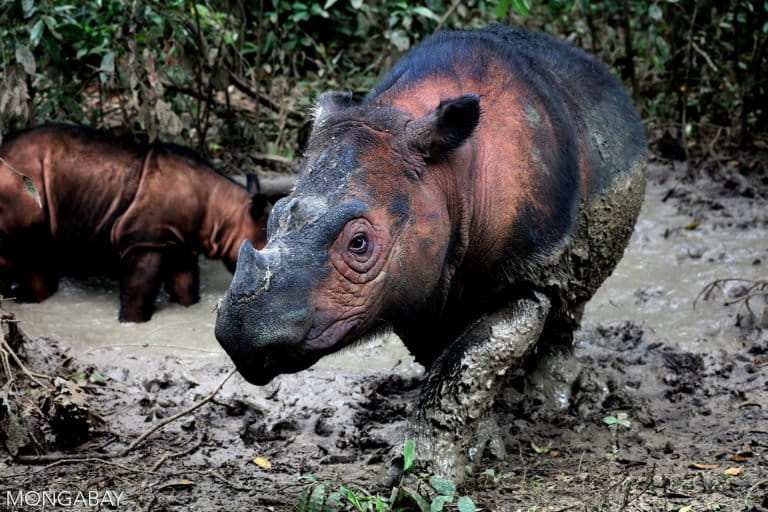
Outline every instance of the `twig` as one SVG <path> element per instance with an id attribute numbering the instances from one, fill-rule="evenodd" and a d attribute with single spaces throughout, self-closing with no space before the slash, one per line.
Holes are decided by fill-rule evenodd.
<path id="1" fill-rule="evenodd" d="M 64 461 L 80 461 L 85 459 L 82 454 L 45 454 L 41 455 L 21 455 L 14 459 L 15 462 L 26 464 L 41 464 Z M 106 460 L 114 458 L 116 454 L 107 454 L 107 455 L 96 457 L 87 457 L 87 459 L 95 459 Z"/>
<path id="2" fill-rule="evenodd" d="M 703 57 L 706 61 L 713 71 L 717 72 L 719 70 L 718 69 L 712 61 L 708 54 L 703 51 L 694 41 L 691 42 L 693 49 Z"/>
<path id="3" fill-rule="evenodd" d="M 238 371 L 234 367 L 212 391 L 212 392 L 203 399 L 194 404 L 188 408 L 156 424 L 145 432 L 135 440 L 126 448 L 117 455 L 121 457 L 126 455 L 144 441 L 148 437 L 160 429 L 172 422 L 196 410 L 213 399 L 213 398 L 228 380 Z"/>
<path id="4" fill-rule="evenodd" d="M 200 436 L 197 443 L 194 444 L 190 447 L 184 450 L 172 453 L 167 453 L 162 456 L 158 460 L 150 469 L 150 471 L 155 472 L 163 464 L 168 460 L 173 458 L 182 457 L 187 455 L 199 449 L 203 442 L 205 436 Z"/>
<path id="5" fill-rule="evenodd" d="M 453 0 L 451 5 L 448 9 L 443 15 L 440 19 L 434 31 L 441 29 L 444 24 L 447 20 L 453 13 L 460 4 L 460 0 Z"/>
<path id="6" fill-rule="evenodd" d="M 0 350 L 7 351 L 8 355 L 10 355 L 21 371 L 31 380 L 43 389 L 50 391 L 48 387 L 40 382 L 36 377 L 52 379 L 54 378 L 40 374 L 36 374 L 30 371 L 18 357 L 15 352 L 3 338 L 0 342 Z"/>
<path id="7" fill-rule="evenodd" d="M 656 464 L 654 463 L 647 473 L 643 483 L 645 484 L 644 488 L 637 494 L 633 497 L 629 498 L 630 487 L 628 485 L 625 495 L 624 502 L 619 511 L 625 510 L 629 505 L 636 501 L 647 492 L 651 488 L 653 481 L 653 477 L 655 473 L 656 468 Z"/>
<path id="8" fill-rule="evenodd" d="M 184 350 L 193 351 L 211 354 L 220 354 L 219 351 L 208 350 L 174 345 L 142 343 L 144 344 L 122 344 L 106 345 L 95 347 L 90 349 L 85 353 L 90 353 L 94 351 L 122 347 L 145 348 L 165 348 L 177 350 Z"/>
<path id="9" fill-rule="evenodd" d="M 259 160 L 271 162 L 276 162 L 287 166 L 291 168 L 295 168 L 297 166 L 296 162 L 291 159 L 279 155 L 260 153 L 250 153 L 249 157 L 250 156 L 256 160 Z"/>
<path id="10" fill-rule="evenodd" d="M 158 474 L 147 470 L 142 469 L 138 467 L 131 467 L 108 460 L 114 456 L 106 456 L 104 457 L 74 457 L 60 458 L 51 463 L 44 466 L 32 474 L 35 474 L 60 465 L 84 462 L 82 463 L 94 462 L 116 467 L 131 472 L 135 473 Z M 20 476 L 26 476 L 30 475 L 29 470 L 24 472 L 7 475 L 3 475 L 7 478 L 12 478 Z M 26 462 L 21 459 L 32 459 L 34 456 L 23 456 L 15 460 L 19 462 Z M 35 460 L 30 460 L 26 463 L 35 463 Z M 44 461 L 40 458 L 40 462 Z"/>
<path id="11" fill-rule="evenodd" d="M 288 117 L 300 122 L 305 121 L 305 116 L 295 110 L 290 109 L 286 106 L 281 106 L 269 96 L 265 93 L 252 91 L 246 83 L 245 83 L 237 76 L 234 73 L 230 72 L 229 77 L 230 84 L 240 91 L 253 99 L 257 100 L 260 104 L 269 108 L 274 112 L 278 114 L 284 111 L 287 112 Z"/>
<path id="12" fill-rule="evenodd" d="M 744 499 L 744 503 L 746 507 L 749 507 L 749 503 L 751 499 L 752 492 L 762 485 L 768 483 L 768 479 L 764 479 L 757 482 L 749 488 L 749 489 Z"/>

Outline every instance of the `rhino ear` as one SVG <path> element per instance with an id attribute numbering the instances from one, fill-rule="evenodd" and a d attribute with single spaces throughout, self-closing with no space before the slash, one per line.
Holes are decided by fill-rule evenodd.
<path id="1" fill-rule="evenodd" d="M 354 102 L 352 94 L 348 92 L 325 92 L 317 100 L 315 104 L 314 115 L 314 124 L 317 125 L 321 123 L 328 115 L 339 111 L 352 105 Z"/>
<path id="2" fill-rule="evenodd" d="M 252 195 L 249 213 L 250 212 L 252 219 L 258 222 L 268 216 L 272 209 L 272 205 L 268 199 L 259 194 Z"/>
<path id="3" fill-rule="evenodd" d="M 407 130 L 407 134 L 409 145 L 428 160 L 439 160 L 463 144 L 465 140 L 471 136 L 479 121 L 481 115 L 480 98 L 477 94 L 468 94 L 455 98 L 441 101 L 438 106 L 425 116 L 409 124 Z"/>
<path id="4" fill-rule="evenodd" d="M 246 174 L 246 188 L 249 194 L 253 195 L 257 194 L 261 192 L 260 180 L 259 180 L 257 175 L 252 173 Z"/>

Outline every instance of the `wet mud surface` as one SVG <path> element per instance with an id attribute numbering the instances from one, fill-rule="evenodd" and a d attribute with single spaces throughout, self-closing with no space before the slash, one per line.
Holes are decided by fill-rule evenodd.
<path id="1" fill-rule="evenodd" d="M 760 279 L 768 262 L 768 211 L 765 161 L 756 168 L 701 169 L 691 173 L 656 163 L 650 170 L 646 205 L 624 262 L 589 306 L 572 350 L 543 355 L 514 373 L 492 410 L 499 427 L 495 442 L 477 448 L 480 466 L 462 488 L 480 507 L 495 511 L 642 511 L 768 511 L 768 313 L 764 296 L 747 282 L 726 281 L 693 311 L 693 301 L 711 280 L 729 278 Z M 29 423 L 39 426 L 34 439 L 9 444 L 7 418 L 0 415 L 0 441 L 0 508 L 7 507 L 6 491 L 67 489 L 124 491 L 120 510 L 294 510 L 308 473 L 333 482 L 352 482 L 388 496 L 390 490 L 380 487 L 391 447 L 400 443 L 406 417 L 423 378 L 419 367 L 397 356 L 371 370 L 367 357 L 348 359 L 343 369 L 324 366 L 280 378 L 264 388 L 253 387 L 234 374 L 211 401 L 156 432 L 123 456 L 113 457 L 154 424 L 181 411 L 207 396 L 232 369 L 225 356 L 202 357 L 180 351 L 173 354 L 118 348 L 90 351 L 41 337 L 25 342 L 26 365 L 35 372 L 74 377 L 78 389 L 61 392 L 62 382 L 47 382 L 53 396 L 40 397 L 41 390 L 18 375 L 16 388 Z M 33 419 L 48 412 L 59 395 L 84 398 L 87 412 L 61 414 L 55 427 Z M 19 455 L 62 454 L 87 460 L 40 459 L 23 463 L 9 453 L 18 449 Z M 603 419 L 610 416 L 629 423 L 612 429 Z M 695 278 L 674 277 L 693 267 Z"/>

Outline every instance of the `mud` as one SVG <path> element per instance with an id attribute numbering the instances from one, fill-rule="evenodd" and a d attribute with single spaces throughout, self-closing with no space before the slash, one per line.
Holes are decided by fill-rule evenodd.
<path id="1" fill-rule="evenodd" d="M 731 277 L 764 280 L 768 258 L 765 160 L 750 168 L 751 156 L 690 171 L 659 164 L 651 166 L 645 206 L 626 256 L 586 310 L 582 329 L 576 333 L 573 350 L 542 355 L 514 373 L 493 408 L 499 439 L 475 450 L 481 464 L 462 489 L 480 506 L 492 511 L 545 511 L 768 510 L 768 337 L 765 298 L 757 293 L 745 307 L 746 283 L 728 282 L 693 309 L 693 301 L 710 281 Z M 392 339 L 350 351 L 299 374 L 282 376 L 271 385 L 258 389 L 234 375 L 210 403 L 170 424 L 123 457 L 95 460 L 100 456 L 117 453 L 156 422 L 182 410 L 208 394 L 232 367 L 212 343 L 195 345 L 216 355 L 174 349 L 171 353 L 132 347 L 92 348 L 110 344 L 112 327 L 99 327 L 101 339 L 87 347 L 73 339 L 66 343 L 38 336 L 26 345 L 27 365 L 36 372 L 82 377 L 79 386 L 92 415 L 86 440 L 63 443 L 51 425 L 42 425 L 39 446 L 22 447 L 22 453 L 76 454 L 90 460 L 21 463 L 0 446 L 0 509 L 5 505 L 6 491 L 97 490 L 124 491 L 120 510 L 293 510 L 309 472 L 336 483 L 353 482 L 388 496 L 390 491 L 379 486 L 392 445 L 400 442 L 409 408 L 415 401 L 423 373 Z M 609 428 L 603 418 L 626 413 L 629 427 Z M 184 347 L 187 334 L 170 327 L 167 343 Z M 33 334 L 35 322 L 23 312 L 21 326 Z M 270 462 L 269 470 L 252 461 L 259 456 Z M 210 313 L 197 310 L 192 316 L 214 319 Z M 33 402 L 36 385 L 23 390 Z M 157 322 L 155 329 L 164 328 L 162 308 Z M 13 311 L 17 305 L 5 301 L 3 309 Z"/>

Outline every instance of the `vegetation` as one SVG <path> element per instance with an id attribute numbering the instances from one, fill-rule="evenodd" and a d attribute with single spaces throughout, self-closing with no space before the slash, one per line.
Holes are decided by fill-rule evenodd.
<path id="1" fill-rule="evenodd" d="M 362 512 L 440 512 L 444 511 L 475 512 L 477 508 L 469 496 L 458 496 L 456 485 L 452 480 L 438 477 L 419 470 L 415 458 L 415 446 L 413 440 L 406 440 L 403 447 L 403 482 L 400 486 L 393 488 L 388 498 L 375 494 L 360 486 L 343 484 L 333 491 L 333 483 L 319 480 L 315 474 L 302 477 L 309 482 L 302 491 L 297 506 L 298 512 L 335 512 L 339 511 Z"/>
<path id="2" fill-rule="evenodd" d="M 66 120 L 121 129 L 153 140 L 157 136 L 193 145 L 207 153 L 225 154 L 236 148 L 248 164 L 285 162 L 296 157 L 306 135 L 309 104 L 324 89 L 344 89 L 363 94 L 400 54 L 426 35 L 440 28 L 478 27 L 495 21 L 518 24 L 565 38 L 609 63 L 630 89 L 654 140 L 665 132 L 685 155 L 692 149 L 706 150 L 719 143 L 737 143 L 745 147 L 764 135 L 768 122 L 766 43 L 768 39 L 768 4 L 760 0 L 549 0 L 444 0 L 366 2 L 362 0 L 289 1 L 285 0 L 124 1 L 119 0 L 0 0 L 0 129 L 3 133 L 50 120 Z"/>

